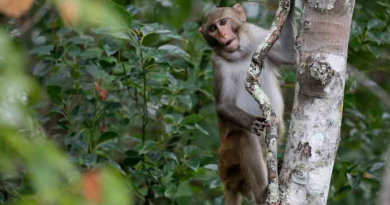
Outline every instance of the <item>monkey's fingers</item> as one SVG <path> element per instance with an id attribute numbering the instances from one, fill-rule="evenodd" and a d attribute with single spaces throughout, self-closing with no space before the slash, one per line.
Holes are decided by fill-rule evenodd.
<path id="1" fill-rule="evenodd" d="M 270 125 L 268 122 L 257 121 L 257 120 L 253 122 L 253 125 L 261 127 L 262 131 L 263 130 Z"/>
<path id="2" fill-rule="evenodd" d="M 261 133 L 264 131 L 264 127 L 256 125 L 252 125 L 251 132 L 256 135 L 259 136 L 261 136 Z"/>

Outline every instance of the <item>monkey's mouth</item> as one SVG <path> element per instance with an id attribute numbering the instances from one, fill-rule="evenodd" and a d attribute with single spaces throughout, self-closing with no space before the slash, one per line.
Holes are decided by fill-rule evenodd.
<path id="1" fill-rule="evenodd" d="M 225 45 L 226 47 L 230 45 L 236 38 L 234 38 L 225 43 Z"/>
<path id="2" fill-rule="evenodd" d="M 234 38 L 228 41 L 224 44 L 224 50 L 228 52 L 234 52 L 238 49 L 238 45 L 239 46 L 236 38 Z"/>

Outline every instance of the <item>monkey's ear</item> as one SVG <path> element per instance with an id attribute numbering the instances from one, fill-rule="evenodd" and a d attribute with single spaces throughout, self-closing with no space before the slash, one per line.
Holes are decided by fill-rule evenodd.
<path id="1" fill-rule="evenodd" d="M 241 21 L 244 22 L 248 19 L 247 18 L 245 11 L 242 7 L 241 4 L 238 3 L 234 5 L 233 8 L 237 13 L 239 16 Z"/>
<path id="2" fill-rule="evenodd" d="M 199 27 L 199 29 L 198 30 L 201 35 L 204 35 L 203 27 Z"/>

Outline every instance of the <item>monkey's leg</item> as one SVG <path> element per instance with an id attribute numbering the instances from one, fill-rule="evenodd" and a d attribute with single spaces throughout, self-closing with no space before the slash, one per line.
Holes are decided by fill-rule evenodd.
<path id="1" fill-rule="evenodd" d="M 264 203 L 260 204 L 256 202 L 256 199 L 253 193 L 251 193 L 249 197 L 250 201 L 250 205 L 266 205 L 266 203 Z"/>
<path id="2" fill-rule="evenodd" d="M 225 199 L 225 205 L 241 205 L 241 202 L 242 198 L 241 194 L 236 191 L 230 190 L 226 190 Z"/>
<path id="3" fill-rule="evenodd" d="M 256 204 L 261 204 L 265 203 L 267 191 L 268 181 L 268 176 L 266 162 L 264 157 L 265 157 L 264 153 L 262 149 L 264 146 L 259 143 L 265 143 L 264 140 L 259 140 L 259 136 L 254 135 L 247 132 L 241 139 L 241 145 L 243 149 L 242 158 L 242 169 L 246 176 L 247 181 L 250 185 Z"/>

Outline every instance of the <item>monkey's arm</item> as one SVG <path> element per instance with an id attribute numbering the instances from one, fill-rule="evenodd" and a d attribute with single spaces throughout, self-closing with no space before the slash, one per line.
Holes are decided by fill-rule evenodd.
<path id="1" fill-rule="evenodd" d="M 251 127 L 256 118 L 255 116 L 249 114 L 238 107 L 234 104 L 229 102 L 222 102 L 224 103 L 219 103 L 216 108 L 218 116 L 223 120 L 232 124 L 239 127 L 239 128 L 251 131 Z"/>
<path id="2" fill-rule="evenodd" d="M 220 118 L 224 121 L 229 123 L 241 129 L 243 129 L 251 132 L 256 135 L 260 136 L 262 131 L 264 131 L 264 128 L 269 125 L 265 122 L 265 118 L 261 117 L 257 117 L 247 113 L 235 105 L 235 104 L 227 102 L 225 102 L 217 105 L 217 113 Z"/>
<path id="3" fill-rule="evenodd" d="M 268 56 L 271 61 L 279 65 L 294 65 L 296 60 L 295 53 L 296 52 L 294 47 L 295 45 L 295 39 L 297 31 L 296 30 L 296 23 L 294 15 L 295 11 L 295 6 L 294 1 L 291 1 L 291 6 L 289 14 L 285 22 L 284 23 L 280 36 L 278 40 L 269 52 L 267 56 Z"/>

